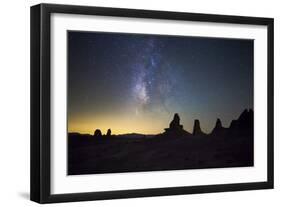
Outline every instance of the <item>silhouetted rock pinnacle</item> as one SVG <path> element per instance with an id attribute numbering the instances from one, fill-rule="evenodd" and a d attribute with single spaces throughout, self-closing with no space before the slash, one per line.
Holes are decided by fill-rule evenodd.
<path id="1" fill-rule="evenodd" d="M 222 128 L 222 124 L 220 119 L 218 118 L 216 122 L 215 129 L 221 129 Z"/>
<path id="2" fill-rule="evenodd" d="M 171 121 L 169 127 L 170 125 L 170 129 L 183 129 L 183 127 L 184 126 L 180 125 L 180 118 L 178 114 L 176 113 L 174 116 L 173 120 Z"/>
<path id="3" fill-rule="evenodd" d="M 183 127 L 180 123 L 180 118 L 178 114 L 176 113 L 175 112 L 173 120 L 170 123 L 169 128 L 165 128 L 164 131 L 165 129 L 164 135 L 173 136 L 178 136 L 190 134 L 191 133 L 189 133 L 183 129 Z"/>
<path id="4" fill-rule="evenodd" d="M 111 136 L 111 129 L 108 129 L 106 135 L 107 136 Z"/>
<path id="5" fill-rule="evenodd" d="M 94 136 L 97 137 L 101 137 L 102 135 L 102 133 L 100 129 L 96 129 L 94 133 Z"/>
<path id="6" fill-rule="evenodd" d="M 241 123 L 242 122 L 248 119 L 248 113 L 249 113 L 247 109 L 245 109 L 241 114 L 238 119 Z"/>
<path id="7" fill-rule="evenodd" d="M 194 122 L 193 133 L 193 135 L 203 135 L 204 134 L 201 129 L 199 120 L 196 119 Z"/>
<path id="8" fill-rule="evenodd" d="M 246 134 L 244 133 L 248 134 L 251 133 L 252 135 L 253 131 L 254 117 L 253 110 L 251 109 L 247 110 L 246 108 L 241 114 L 237 120 L 232 120 L 231 124 L 230 125 L 230 129 L 232 132 L 233 133 L 237 133 L 242 134 L 240 133 Z"/>
<path id="9" fill-rule="evenodd" d="M 211 133 L 212 134 L 216 134 L 217 135 L 223 133 L 225 130 L 226 129 L 222 127 L 222 124 L 220 119 L 218 118 L 216 122 L 215 126 Z"/>
<path id="10" fill-rule="evenodd" d="M 231 129 L 235 129 L 238 128 L 238 121 L 236 120 L 232 120 L 229 128 Z"/>

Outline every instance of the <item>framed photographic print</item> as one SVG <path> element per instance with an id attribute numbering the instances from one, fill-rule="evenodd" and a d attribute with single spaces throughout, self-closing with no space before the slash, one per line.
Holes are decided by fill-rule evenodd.
<path id="1" fill-rule="evenodd" d="M 31 7 L 31 200 L 42 203 L 94 200 L 216 192 L 273 188 L 273 19 L 267 18 L 217 15 L 80 6 L 42 4 Z"/>

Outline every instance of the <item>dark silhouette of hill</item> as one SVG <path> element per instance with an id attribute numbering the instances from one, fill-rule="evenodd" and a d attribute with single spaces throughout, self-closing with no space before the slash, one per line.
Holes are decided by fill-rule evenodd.
<path id="1" fill-rule="evenodd" d="M 217 119 L 214 128 L 209 135 L 204 133 L 201 129 L 199 120 L 195 120 L 192 134 L 185 130 L 181 124 L 179 115 L 175 114 L 167 129 L 166 127 L 163 133 L 155 135 L 148 135 L 133 133 L 117 135 L 112 135 L 111 131 L 109 128 L 104 136 L 99 129 L 95 130 L 94 135 L 74 133 L 68 133 L 68 175 L 82 174 L 105 173 L 146 171 L 163 170 L 197 169 L 206 168 L 238 167 L 253 166 L 254 161 L 253 152 L 253 140 L 254 114 L 252 109 L 242 111 L 238 119 L 232 121 L 228 128 L 222 126 L 221 120 Z"/>
<path id="2" fill-rule="evenodd" d="M 129 134 L 124 134 L 116 135 L 116 137 L 125 138 L 151 138 L 156 136 L 154 135 L 145 134 L 135 133 L 127 133 Z"/>

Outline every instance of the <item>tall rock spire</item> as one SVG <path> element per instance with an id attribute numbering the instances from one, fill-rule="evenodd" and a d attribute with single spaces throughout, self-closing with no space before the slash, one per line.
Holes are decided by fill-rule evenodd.
<path id="1" fill-rule="evenodd" d="M 219 129 L 222 128 L 222 124 L 220 119 L 218 118 L 216 122 L 215 129 Z"/>
<path id="2" fill-rule="evenodd" d="M 215 126 L 211 133 L 212 134 L 221 134 L 224 130 L 223 126 L 222 128 L 222 123 L 220 119 L 218 118 L 217 118 Z"/>
<path id="3" fill-rule="evenodd" d="M 178 114 L 176 113 L 175 113 L 172 121 L 170 122 L 169 127 L 170 128 L 165 128 L 165 130 L 164 135 L 171 136 L 176 136 L 174 137 L 185 135 L 190 135 L 190 133 L 189 133 L 183 129 L 183 125 L 180 124 L 180 118 Z"/>
<path id="4" fill-rule="evenodd" d="M 200 125 L 200 121 L 196 119 L 194 122 L 193 133 L 193 135 L 200 135 L 204 134 L 201 129 Z"/>

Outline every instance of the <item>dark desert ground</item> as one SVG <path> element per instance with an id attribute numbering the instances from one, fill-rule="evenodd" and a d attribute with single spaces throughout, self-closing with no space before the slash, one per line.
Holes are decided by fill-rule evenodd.
<path id="1" fill-rule="evenodd" d="M 186 132 L 180 122 L 179 114 L 175 114 L 168 128 L 166 128 L 164 133 L 153 135 L 132 134 L 116 135 L 112 135 L 109 130 L 106 135 L 102 135 L 100 130 L 96 129 L 94 135 L 74 133 L 68 133 L 68 175 L 106 173 L 131 172 L 166 170 L 194 169 L 211 168 L 236 167 L 254 166 L 253 153 L 253 111 L 250 109 L 242 112 L 238 119 L 232 121 L 228 128 L 223 127 L 220 119 L 217 119 L 215 126 L 211 133 L 207 134 L 201 131 L 199 119 L 194 121 L 193 133 Z"/>

